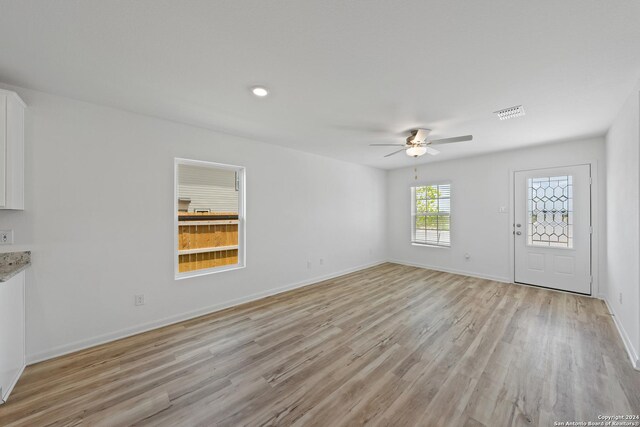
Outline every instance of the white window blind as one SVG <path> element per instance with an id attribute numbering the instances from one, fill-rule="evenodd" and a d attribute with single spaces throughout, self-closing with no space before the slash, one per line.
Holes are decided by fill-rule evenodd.
<path id="1" fill-rule="evenodd" d="M 411 187 L 412 199 L 412 243 L 430 245 L 449 247 L 451 244 L 451 238 L 450 234 L 451 224 L 450 218 L 451 212 L 451 185 L 448 183 Z"/>

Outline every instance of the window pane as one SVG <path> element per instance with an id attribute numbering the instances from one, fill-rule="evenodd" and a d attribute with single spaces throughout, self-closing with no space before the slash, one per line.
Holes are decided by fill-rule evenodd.
<path id="1" fill-rule="evenodd" d="M 449 231 L 450 229 L 450 217 L 447 215 L 442 215 L 438 216 L 438 227 L 440 230 Z"/>
<path id="2" fill-rule="evenodd" d="M 439 193 L 441 198 L 450 198 L 450 185 L 448 184 L 444 185 L 439 185 L 438 188 Z"/>
<path id="3" fill-rule="evenodd" d="M 416 201 L 416 214 L 426 213 L 427 211 L 427 202 L 426 200 L 418 199 Z"/>
<path id="4" fill-rule="evenodd" d="M 446 199 L 440 198 L 439 201 L 439 212 L 442 213 L 450 213 L 450 199 Z"/>

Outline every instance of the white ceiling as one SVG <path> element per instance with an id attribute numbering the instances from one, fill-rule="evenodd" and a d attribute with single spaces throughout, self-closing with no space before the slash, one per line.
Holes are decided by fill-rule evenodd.
<path id="1" fill-rule="evenodd" d="M 417 126 L 432 128 L 433 138 L 472 134 L 475 141 L 442 147 L 441 160 L 538 143 L 603 134 L 640 76 L 640 2 L 636 0 L 460 0 L 348 1 L 340 0 L 136 1 L 0 0 L 0 81 L 240 135 L 358 163 L 390 169 L 416 163 L 403 153 L 387 159 L 382 156 L 394 149 L 368 147 L 368 143 L 403 142 L 403 137 L 392 134 Z M 526 117 L 501 122 L 491 113 L 495 110 L 523 103 Z M 247 89 L 255 84 L 265 84 L 273 93 L 265 99 L 254 98 Z M 435 160 L 425 155 L 419 162 Z"/>

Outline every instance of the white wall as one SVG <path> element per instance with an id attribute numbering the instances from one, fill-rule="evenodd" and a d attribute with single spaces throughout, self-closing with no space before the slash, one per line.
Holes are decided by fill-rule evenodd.
<path id="1" fill-rule="evenodd" d="M 27 272 L 27 351 L 30 362 L 218 308 L 377 262 L 385 259 L 385 191 L 387 172 L 136 114 L 14 87 L 28 105 L 26 120 L 26 207 L 24 212 L 0 212 L 0 229 L 14 228 L 16 244 L 3 251 L 32 250 L 33 266 Z M 179 281 L 174 281 L 173 214 L 173 157 L 188 158 L 246 166 L 247 189 L 247 268 Z M 134 294 L 145 294 L 146 306 L 134 307 Z"/>
<path id="2" fill-rule="evenodd" d="M 596 138 L 584 140 L 549 144 L 517 150 L 494 153 L 488 155 L 422 165 L 417 168 L 418 179 L 416 181 L 413 167 L 389 171 L 387 183 L 389 258 L 398 262 L 510 282 L 513 280 L 513 260 L 509 253 L 512 242 L 512 209 L 510 205 L 511 177 L 514 170 L 519 170 L 594 162 L 592 174 L 597 177 L 596 184 L 593 188 L 594 212 L 598 218 L 594 228 L 594 245 L 601 250 L 594 252 L 594 290 L 596 294 L 604 270 L 599 253 L 603 253 L 605 223 L 604 218 L 604 198 L 600 196 L 604 188 L 604 138 Z M 410 244 L 410 187 L 415 184 L 451 180 L 451 228 L 451 248 L 415 246 Z M 500 207 L 506 207 L 507 213 L 499 213 Z M 465 260 L 466 252 L 471 256 Z"/>
<path id="3" fill-rule="evenodd" d="M 628 349 L 637 366 L 640 347 L 640 209 L 639 201 L 640 189 L 640 83 L 625 103 L 606 136 L 607 178 L 607 259 L 608 271 L 606 293 L 606 298 L 614 314 Z"/>

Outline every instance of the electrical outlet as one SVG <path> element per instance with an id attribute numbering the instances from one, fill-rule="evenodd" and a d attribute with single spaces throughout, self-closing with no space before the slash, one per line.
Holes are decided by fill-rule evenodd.
<path id="1" fill-rule="evenodd" d="M 145 294 L 141 294 L 139 295 L 135 295 L 134 298 L 134 305 L 137 306 L 141 306 L 145 304 L 144 295 Z"/>
<path id="2" fill-rule="evenodd" d="M 308 261 L 307 262 L 307 268 L 310 269 L 311 269 L 312 263 L 310 260 Z"/>
<path id="3" fill-rule="evenodd" d="M 322 265 L 324 265 L 324 259 L 322 258 L 319 259 L 319 264 Z"/>
<path id="4" fill-rule="evenodd" d="M 619 303 L 622 304 L 622 294 L 620 291 L 619 296 Z"/>
<path id="5" fill-rule="evenodd" d="M 0 230 L 0 244 L 13 244 L 13 230 Z"/>

